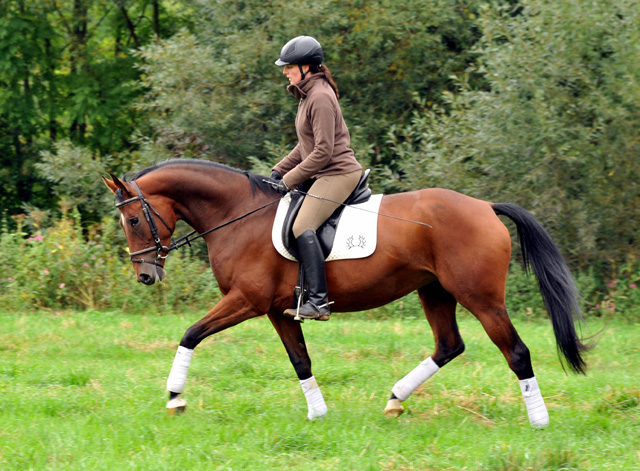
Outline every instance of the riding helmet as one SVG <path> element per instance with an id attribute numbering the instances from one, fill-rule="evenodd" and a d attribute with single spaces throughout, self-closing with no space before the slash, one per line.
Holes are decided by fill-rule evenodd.
<path id="1" fill-rule="evenodd" d="M 322 64 L 324 58 L 322 48 L 319 42 L 311 36 L 299 36 L 292 39 L 285 44 L 281 50 L 279 59 L 274 63 L 278 66 L 282 66 L 291 64 L 304 65 L 318 65 Z"/>

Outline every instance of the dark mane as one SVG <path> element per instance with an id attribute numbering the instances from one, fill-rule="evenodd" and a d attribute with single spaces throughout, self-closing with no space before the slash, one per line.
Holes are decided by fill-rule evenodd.
<path id="1" fill-rule="evenodd" d="M 261 181 L 266 177 L 219 163 L 207 160 L 187 159 L 169 159 L 144 169 L 131 176 L 129 174 L 125 175 L 124 180 L 126 182 L 134 181 L 141 177 L 159 169 L 176 165 L 185 166 L 200 166 L 219 169 L 239 174 L 246 176 L 249 180 L 253 194 L 255 194 L 255 190 L 258 189 L 264 193 L 268 194 L 276 192 L 271 186 Z"/>

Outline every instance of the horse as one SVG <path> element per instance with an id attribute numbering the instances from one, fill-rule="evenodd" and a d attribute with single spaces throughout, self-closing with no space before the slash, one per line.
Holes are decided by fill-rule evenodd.
<path id="1" fill-rule="evenodd" d="M 531 213 L 513 203 L 491 203 L 445 189 L 431 188 L 382 196 L 377 224 L 377 249 L 367 258 L 328 261 L 325 268 L 333 312 L 353 312 L 376 308 L 416 291 L 436 342 L 433 353 L 393 386 L 383 414 L 397 418 L 404 410 L 402 403 L 426 380 L 466 350 L 456 322 L 456 308 L 459 303 L 477 318 L 519 381 L 531 427 L 546 428 L 550 419 L 532 367 L 531 354 L 509 319 L 505 303 L 506 278 L 511 258 L 511 234 L 498 216 L 506 216 L 516 224 L 525 269 L 534 271 L 554 333 L 559 359 L 565 371 L 585 374 L 584 354 L 589 348 L 577 334 L 576 325 L 581 319 L 575 283 L 567 265 L 552 238 Z M 278 253 L 271 240 L 271 228 L 281 195 L 265 182 L 262 176 L 211 161 L 188 159 L 172 159 L 153 165 L 128 178 L 101 177 L 113 193 L 137 280 L 147 286 L 166 278 L 165 263 L 171 251 L 202 237 L 206 243 L 210 265 L 223 297 L 207 314 L 187 329 L 181 339 L 167 381 L 168 396 L 167 411 L 170 415 L 183 412 L 187 403 L 183 396 L 194 349 L 207 337 L 249 319 L 266 314 L 283 343 L 306 398 L 309 420 L 324 418 L 328 410 L 312 368 L 300 322 L 281 314 L 292 304 L 299 266 Z M 171 239 L 178 220 L 186 222 L 195 231 L 176 242 Z"/>

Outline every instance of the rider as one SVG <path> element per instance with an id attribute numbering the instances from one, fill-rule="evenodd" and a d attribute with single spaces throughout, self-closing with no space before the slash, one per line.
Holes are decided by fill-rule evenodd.
<path id="1" fill-rule="evenodd" d="M 310 179 L 315 179 L 308 192 L 316 197 L 306 197 L 293 224 L 293 233 L 296 240 L 300 259 L 308 285 L 309 300 L 298 311 L 299 317 L 307 319 L 328 320 L 330 315 L 324 257 L 315 231 L 348 197 L 356 187 L 362 174 L 362 167 L 355 157 L 350 145 L 350 136 L 338 102 L 338 88 L 328 68 L 322 64 L 324 56 L 320 43 L 314 38 L 307 36 L 297 36 L 284 45 L 275 64 L 284 67 L 283 72 L 291 82 L 287 89 L 299 102 L 295 123 L 298 141 L 294 149 L 273 168 L 271 179 L 278 181 L 280 189 L 285 192 Z M 296 316 L 296 309 L 288 309 L 283 313 L 291 318 Z"/>

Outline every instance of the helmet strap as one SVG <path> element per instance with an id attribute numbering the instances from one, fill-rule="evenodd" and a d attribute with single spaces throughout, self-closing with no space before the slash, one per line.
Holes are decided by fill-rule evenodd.
<path id="1" fill-rule="evenodd" d="M 301 64 L 298 64 L 299 69 L 301 74 L 301 80 L 304 80 L 306 76 L 306 73 L 304 72 Z"/>

